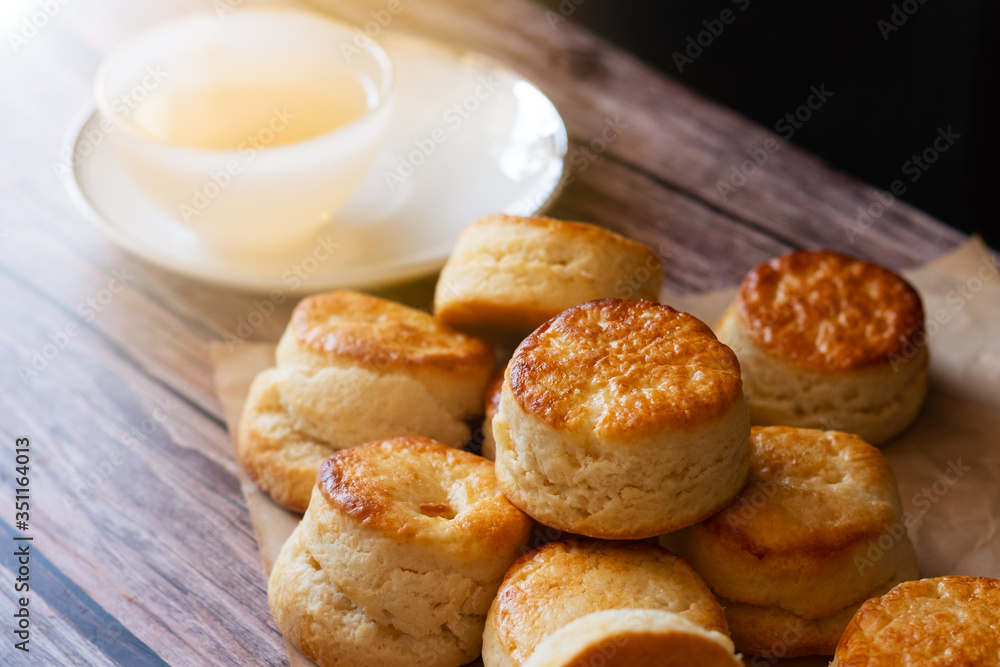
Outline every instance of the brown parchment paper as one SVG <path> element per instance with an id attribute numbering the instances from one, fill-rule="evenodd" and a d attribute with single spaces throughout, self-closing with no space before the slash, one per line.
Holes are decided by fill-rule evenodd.
<path id="1" fill-rule="evenodd" d="M 918 269 L 903 272 L 922 295 L 926 313 L 931 379 L 929 395 L 915 426 L 883 447 L 898 480 L 909 532 L 917 552 L 922 576 L 960 574 L 1000 578 L 1000 268 L 1000 258 L 974 237 L 952 252 Z M 240 413 L 253 376 L 274 363 L 274 344 L 213 345 L 211 350 L 217 388 L 231 434 L 235 435 Z M 241 473 L 241 481 L 267 573 L 300 517 L 279 508 Z M 690 296 L 661 295 L 661 301 L 691 313 L 713 325 L 734 295 L 736 288 Z M 385 295 L 424 309 L 430 302 L 432 281 L 422 281 Z M 826 666 L 829 660 L 822 658 L 775 661 L 757 658 L 747 661 L 747 665 Z M 289 645 L 291 666 L 308 667 L 314 664 Z M 872 557 L 878 556 L 878 545 L 873 545 Z"/>

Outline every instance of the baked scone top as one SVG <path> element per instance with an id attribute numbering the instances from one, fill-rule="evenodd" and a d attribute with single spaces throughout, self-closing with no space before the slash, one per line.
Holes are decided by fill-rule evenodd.
<path id="1" fill-rule="evenodd" d="M 655 251 L 644 244 L 594 225 L 548 218 L 489 215 L 476 221 L 461 234 L 435 288 L 435 314 L 449 324 L 463 330 L 480 331 L 489 338 L 507 332 L 501 339 L 514 344 L 535 328 L 567 308 L 599 298 L 614 296 L 639 299 L 656 299 L 663 281 L 663 263 Z"/>
<path id="2" fill-rule="evenodd" d="M 893 355 L 903 355 L 923 328 L 924 316 L 920 296 L 904 279 L 887 268 L 830 251 L 798 251 L 757 266 L 742 281 L 737 300 L 738 313 L 746 326 L 747 335 L 762 349 L 785 361 L 808 369 L 821 371 L 858 370 L 891 362 Z"/>
<path id="3" fill-rule="evenodd" d="M 346 359 L 384 371 L 420 367 L 460 373 L 469 370 L 491 369 L 494 362 L 493 350 L 484 341 L 455 331 L 427 313 L 386 299 L 348 290 L 341 290 L 305 298 L 297 305 L 279 349 L 279 363 L 293 360 L 280 357 L 304 354 Z"/>
<path id="4" fill-rule="evenodd" d="M 501 226 L 509 227 L 517 233 L 523 233 L 523 228 L 527 227 L 547 232 L 554 235 L 587 239 L 591 243 L 614 246 L 623 250 L 647 256 L 657 267 L 661 264 L 660 259 L 652 249 L 640 242 L 596 225 L 579 222 L 561 220 L 544 216 L 526 217 L 498 214 L 493 214 L 478 219 L 463 232 L 463 237 L 474 235 L 479 229 Z"/>
<path id="5" fill-rule="evenodd" d="M 654 302 L 602 299 L 571 308 L 542 325 L 519 345 L 508 366 L 507 376 L 510 389 L 521 408 L 560 430 L 578 431 L 591 430 L 603 438 L 620 439 L 654 434 L 668 428 L 680 429 L 696 427 L 719 418 L 743 395 L 739 364 L 732 350 L 717 340 L 710 327 L 691 315 Z"/>
<path id="6" fill-rule="evenodd" d="M 864 602 L 847 627 L 837 648 L 834 664 L 838 667 L 985 667 L 1000 665 L 1000 580 L 962 576 L 945 576 L 906 582 L 898 585 L 884 595 Z"/>
<path id="7" fill-rule="evenodd" d="M 473 558 L 490 557 L 518 549 L 528 538 L 533 522 L 500 493 L 492 462 L 475 455 L 448 447 L 431 439 L 418 437 L 399 437 L 336 452 L 320 467 L 317 484 L 322 494 L 334 510 L 350 517 L 362 525 L 400 542 L 420 543 Z"/>
<path id="8" fill-rule="evenodd" d="M 780 554 L 809 553 L 819 556 L 876 539 L 901 516 L 901 507 L 894 475 L 888 462 L 878 449 L 853 434 L 778 426 L 772 427 L 753 426 L 751 430 L 750 478 L 742 491 L 727 508 L 688 530 L 708 533 L 731 550 L 745 552 L 760 558 Z"/>
<path id="9" fill-rule="evenodd" d="M 505 576 L 492 611 L 498 641 L 519 664 L 530 655 L 544 637 L 570 622 L 593 612 L 611 609 L 650 609 L 675 612 L 685 619 L 703 628 L 727 633 L 728 629 L 722 609 L 706 585 L 696 573 L 678 557 L 665 549 L 645 542 L 614 542 L 579 540 L 548 543 L 518 559 Z"/>

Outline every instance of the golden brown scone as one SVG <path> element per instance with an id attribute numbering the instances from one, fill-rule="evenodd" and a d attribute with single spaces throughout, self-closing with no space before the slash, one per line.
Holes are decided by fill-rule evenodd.
<path id="1" fill-rule="evenodd" d="M 740 368 L 733 352 L 718 341 L 706 324 L 687 314 L 653 302 L 604 299 L 569 309 L 537 329 L 519 346 L 508 365 L 498 413 L 493 420 L 498 478 L 504 493 L 512 502 L 541 523 L 565 531 L 605 539 L 642 539 L 695 523 L 724 507 L 743 485 L 749 470 L 749 420 L 741 389 Z"/>
<path id="2" fill-rule="evenodd" d="M 305 298 L 296 308 L 276 352 L 277 367 L 262 372 L 253 382 L 237 435 L 237 458 L 250 477 L 282 506 L 302 513 L 308 503 L 317 468 L 334 451 L 378 439 L 404 435 L 430 436 L 455 447 L 462 447 L 470 436 L 466 420 L 481 412 L 483 392 L 495 362 L 488 344 L 452 330 L 424 312 L 359 292 L 341 291 Z"/>
<path id="3" fill-rule="evenodd" d="M 317 470 L 334 449 L 327 442 L 310 436 L 298 430 L 282 402 L 277 382 L 281 375 L 278 369 L 272 368 L 259 373 L 251 385 L 238 430 L 237 445 L 237 457 L 240 464 L 257 486 L 266 491 L 278 505 L 296 512 L 304 512 L 316 480 Z"/>
<path id="4" fill-rule="evenodd" d="M 442 272 L 436 287 L 434 311 L 439 318 L 458 329 L 496 338 L 496 331 L 508 332 L 520 338 L 565 309 L 600 298 L 656 299 L 662 282 L 663 269 L 659 257 L 648 246 L 596 226 L 541 217 L 529 218 L 504 215 L 491 215 L 478 220 L 464 231 Z"/>
<path id="5" fill-rule="evenodd" d="M 848 625 L 837 647 L 832 667 L 995 667 L 1000 665 L 1000 580 L 960 576 L 944 576 L 902 583 L 884 595 L 864 602 Z"/>
<path id="6" fill-rule="evenodd" d="M 485 667 L 516 667 L 528 659 L 542 640 L 572 621 L 597 611 L 616 609 L 627 610 L 643 609 L 673 612 L 699 627 L 724 633 L 728 630 L 722 609 L 700 577 L 678 557 L 666 550 L 645 542 L 613 542 L 581 540 L 548 543 L 518 559 L 509 570 L 489 611 L 484 635 L 483 656 Z"/>
<path id="7" fill-rule="evenodd" d="M 269 582 L 269 603 L 278 626 L 287 639 L 322 667 L 455 666 L 465 664 L 479 654 L 486 613 L 506 571 L 528 540 L 533 523 L 500 494 L 491 462 L 425 438 L 409 437 L 376 442 L 335 453 L 323 465 L 307 511 L 276 560 Z"/>
<path id="8" fill-rule="evenodd" d="M 636 609 L 616 609 L 591 613 L 572 621 L 546 637 L 524 663 L 523 667 L 656 667 L 742 667 L 743 663 L 735 657 L 732 639 L 717 630 L 707 630 L 675 613 L 656 610 Z"/>
<path id="9" fill-rule="evenodd" d="M 677 551 L 704 578 L 725 608 L 737 650 L 760 655 L 774 655 L 780 651 L 783 657 L 830 653 L 857 604 L 898 582 L 918 576 L 915 555 L 903 523 L 903 513 L 892 469 L 880 451 L 853 434 L 786 427 L 752 427 L 750 480 L 729 507 L 699 524 L 660 538 L 662 544 Z"/>
<path id="10" fill-rule="evenodd" d="M 799 251 L 757 266 L 744 278 L 736 299 L 716 326 L 719 339 L 734 349 L 740 359 L 752 423 L 834 429 L 855 433 L 877 446 L 904 430 L 915 419 L 926 393 L 928 360 L 923 327 L 924 317 L 920 296 L 903 278 L 886 268 L 829 251 Z"/>
<path id="11" fill-rule="evenodd" d="M 847 606 L 831 615 L 809 620 L 777 606 L 761 606 L 736 602 L 719 597 L 719 602 L 724 608 L 733 641 L 745 653 L 771 658 L 787 658 L 811 655 L 831 655 L 845 628 L 861 604 L 861 601 Z M 915 554 L 911 547 L 903 558 L 899 571 L 895 577 L 872 592 L 872 596 L 881 595 L 896 585 L 919 576 Z"/>
<path id="12" fill-rule="evenodd" d="M 316 373 L 331 367 L 350 368 L 359 367 L 384 374 L 401 374 L 415 379 L 427 388 L 428 393 L 443 405 L 454 406 L 454 411 L 473 416 L 479 413 L 484 388 L 493 371 L 494 361 L 492 349 L 484 342 L 457 332 L 425 312 L 385 299 L 357 292 L 344 290 L 308 297 L 299 303 L 278 346 L 276 356 L 278 367 L 302 366 Z"/>
<path id="13" fill-rule="evenodd" d="M 497 371 L 487 387 L 485 398 L 484 418 L 482 428 L 483 433 L 482 456 L 490 460 L 495 460 L 495 440 L 492 425 L 493 419 L 498 411 L 505 376 L 506 366 Z"/>

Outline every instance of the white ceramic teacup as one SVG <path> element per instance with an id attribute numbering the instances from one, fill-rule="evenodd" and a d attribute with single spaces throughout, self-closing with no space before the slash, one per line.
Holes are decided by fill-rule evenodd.
<path id="1" fill-rule="evenodd" d="M 393 69 L 387 54 L 373 41 L 358 41 L 353 27 L 311 13 L 292 11 L 246 10 L 225 15 L 197 14 L 158 27 L 117 48 L 101 65 L 95 82 L 99 111 L 113 123 L 112 147 L 129 174 L 149 197 L 181 225 L 195 231 L 212 249 L 235 258 L 272 257 L 299 245 L 317 233 L 353 195 L 373 165 L 392 114 Z M 149 130 L 159 108 L 142 107 L 186 87 L 209 91 L 216 81 L 223 86 L 320 86 L 324 95 L 337 88 L 348 69 L 352 84 L 362 83 L 360 116 L 346 124 L 292 143 L 278 141 L 283 131 L 294 138 L 296 115 L 276 106 L 239 144 L 225 148 L 183 145 Z M 201 130 L 201 126 L 187 122 L 187 130 Z"/>

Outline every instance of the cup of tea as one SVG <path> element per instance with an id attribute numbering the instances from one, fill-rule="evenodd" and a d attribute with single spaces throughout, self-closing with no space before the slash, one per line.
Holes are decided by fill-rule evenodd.
<path id="1" fill-rule="evenodd" d="M 96 78 L 97 107 L 113 129 L 110 139 L 117 157 L 140 189 L 180 226 L 191 230 L 217 252 L 236 258 L 276 256 L 313 238 L 354 194 L 374 164 L 393 111 L 393 67 L 385 51 L 370 39 L 359 40 L 354 27 L 313 13 L 276 10 L 244 10 L 223 15 L 195 14 L 157 27 L 120 46 L 103 61 Z"/>

